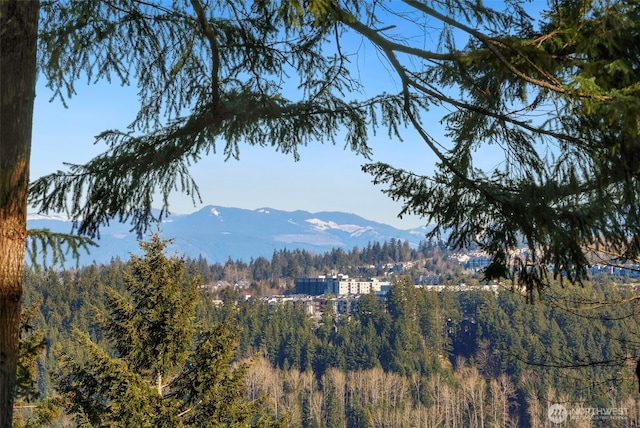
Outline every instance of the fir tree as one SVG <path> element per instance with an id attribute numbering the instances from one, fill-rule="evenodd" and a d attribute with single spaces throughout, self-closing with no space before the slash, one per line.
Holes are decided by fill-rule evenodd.
<path id="1" fill-rule="evenodd" d="M 342 143 L 359 154 L 370 156 L 369 133 L 382 126 L 392 137 L 401 137 L 401 126 L 411 125 L 438 159 L 437 172 L 425 176 L 380 162 L 364 166 L 377 183 L 386 183 L 389 196 L 406 202 L 401 213 L 415 213 L 436 225 L 433 235 L 447 229 L 449 245 L 464 248 L 473 243 L 493 256 L 487 277 L 514 277 L 531 290 L 548 286 L 548 265 L 569 279 L 584 280 L 592 248 L 603 248 L 626 260 L 640 255 L 639 140 L 639 18 L 636 1 L 553 0 L 542 17 L 528 12 L 525 0 L 492 3 L 492 7 L 470 0 L 379 2 L 348 1 L 181 1 L 91 0 L 42 1 L 2 0 L 0 4 L 0 115 L 2 119 L 0 154 L 0 349 L 0 427 L 10 425 L 18 347 L 28 201 L 43 212 L 67 212 L 75 222 L 76 231 L 94 236 L 112 219 L 132 220 L 134 230 L 142 233 L 150 221 L 167 213 L 170 192 L 183 191 L 198 199 L 198 187 L 189 173 L 189 166 L 203 156 L 220 151 L 227 158 L 238 158 L 242 143 L 269 146 L 298 157 L 298 146 L 318 140 Z M 140 107 L 128 130 L 110 130 L 98 135 L 109 149 L 85 165 L 75 165 L 29 183 L 29 163 L 35 82 L 39 68 L 57 98 L 72 94 L 79 77 L 137 85 Z M 341 43 L 350 31 L 377 50 L 398 78 L 399 94 L 374 93 L 371 99 L 344 101 L 362 86 Z M 475 154 L 498 147 L 493 164 L 484 169 Z M 434 48 L 417 46 L 413 32 L 440 43 Z M 35 242 L 58 242 L 58 237 L 31 231 Z M 444 106 L 444 116 L 426 121 L 426 112 Z M 510 252 L 524 240 L 529 252 L 515 258 Z M 300 88 L 292 101 L 283 92 L 292 83 Z M 446 138 L 436 140 L 431 129 L 438 121 Z M 162 198 L 160 215 L 155 217 L 152 206 L 158 193 Z M 329 36 L 334 43 L 334 52 L 326 53 Z M 71 240 L 75 248 L 84 241 Z"/>
<path id="2" fill-rule="evenodd" d="M 112 353 L 92 342 L 86 333 L 76 331 L 75 337 L 88 356 L 87 361 L 81 361 L 69 355 L 62 356 L 62 371 L 57 380 L 58 387 L 67 403 L 67 411 L 74 414 L 79 425 L 96 426 L 177 427 L 181 426 L 222 427 L 274 426 L 278 423 L 271 417 L 262 400 L 251 401 L 245 400 L 244 367 L 233 368 L 231 364 L 238 341 L 238 331 L 228 323 L 216 323 L 209 330 L 198 329 L 194 318 L 199 295 L 196 285 L 197 278 L 190 277 L 183 259 L 164 255 L 167 242 L 152 234 L 151 240 L 140 244 L 145 254 L 141 257 L 132 256 L 131 273 L 125 276 L 127 291 L 126 297 L 111 289 L 107 292 L 109 313 L 99 314 L 100 324 L 112 348 Z"/>

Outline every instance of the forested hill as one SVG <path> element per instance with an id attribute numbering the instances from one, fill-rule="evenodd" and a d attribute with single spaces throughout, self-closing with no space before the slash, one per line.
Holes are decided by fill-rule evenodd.
<path id="1" fill-rule="evenodd" d="M 299 249 L 322 254 L 336 247 L 345 250 L 364 247 L 370 243 L 394 240 L 407 241 L 414 249 L 425 236 L 427 229 L 400 230 L 391 226 L 371 221 L 356 215 L 338 212 L 329 212 L 283 211 L 266 208 L 252 210 L 214 206 L 207 206 L 196 212 L 186 215 L 169 215 L 160 226 L 161 236 L 175 240 L 170 250 L 196 259 L 201 256 L 212 262 L 224 263 L 227 259 L 248 261 L 252 258 L 272 256 L 275 250 L 287 249 L 292 250 Z M 129 225 L 113 222 L 101 230 L 97 248 L 92 248 L 90 254 L 84 254 L 80 260 L 80 265 L 87 265 L 93 262 L 108 263 L 115 257 L 126 259 L 130 251 L 137 255 L 139 250 L 136 236 Z M 71 223 L 60 217 L 30 215 L 28 222 L 29 228 L 38 228 L 67 233 L 71 230 Z"/>
<path id="2" fill-rule="evenodd" d="M 314 255 L 301 251 L 279 251 L 269 260 L 261 257 L 246 263 L 229 261 L 224 264 L 207 264 L 202 258 L 185 260 L 189 272 L 208 284 L 247 282 L 251 294 L 286 292 L 297 273 L 332 270 L 356 272 L 357 267 L 348 265 L 356 260 L 410 258 L 401 274 L 385 273 L 395 284 L 384 301 L 372 295 L 362 296 L 356 311 L 348 316 L 334 314 L 329 307 L 317 318 L 290 304 L 270 306 L 258 299 L 236 299 L 239 288 L 218 288 L 213 296 L 209 287 L 200 287 L 203 298 L 196 314 L 203 326 L 225 320 L 241 328 L 236 355 L 238 360 L 252 359 L 246 381 L 249 398 L 266 394 L 277 416 L 288 415 L 290 427 L 439 426 L 548 426 L 547 407 L 554 402 L 570 403 L 572 408 L 625 409 L 627 416 L 617 424 L 605 426 L 634 426 L 636 382 L 633 356 L 638 339 L 634 326 L 637 316 L 633 301 L 575 312 L 566 305 L 572 302 L 624 302 L 633 289 L 601 274 L 583 288 L 567 284 L 556 293 L 544 295 L 533 306 L 520 294 L 506 287 L 500 292 L 438 292 L 413 286 L 418 277 L 433 274 L 439 284 L 480 281 L 475 272 L 464 268 L 443 247 L 424 245 L 408 252 L 406 245 L 375 244 L 361 250 Z M 109 264 L 91 266 L 72 271 L 29 271 L 26 278 L 25 306 L 34 305 L 33 325 L 47 334 L 46 356 L 39 360 L 39 390 L 46 397 L 53 392 L 52 375 L 58 372 L 60 354 L 84 355 L 70 333 L 75 329 L 87 332 L 96 343 L 108 347 L 96 323 L 96 311 L 106 310 L 108 289 L 123 290 L 130 263 L 117 260 Z M 213 298 L 221 299 L 223 304 L 214 304 Z"/>

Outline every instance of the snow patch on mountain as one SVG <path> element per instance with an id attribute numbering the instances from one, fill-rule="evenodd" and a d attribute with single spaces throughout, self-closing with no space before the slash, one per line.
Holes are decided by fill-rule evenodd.
<path id="1" fill-rule="evenodd" d="M 57 215 L 51 215 L 31 214 L 27 214 L 27 220 L 29 221 L 42 220 L 52 220 L 57 221 L 70 222 L 71 220 L 63 216 Z"/>
<path id="2" fill-rule="evenodd" d="M 312 224 L 314 229 L 320 231 L 324 231 L 333 229 L 343 231 L 348 233 L 352 236 L 360 236 L 368 231 L 372 231 L 375 229 L 370 226 L 365 226 L 365 227 L 353 224 L 339 224 L 333 221 L 325 221 L 315 218 L 305 220 L 309 223 Z"/>
<path id="3" fill-rule="evenodd" d="M 161 232 L 163 238 L 174 239 L 170 250 L 193 258 L 202 256 L 210 262 L 224 262 L 229 259 L 248 260 L 258 257 L 271 257 L 275 251 L 285 248 L 310 250 L 320 253 L 336 248 L 364 247 L 374 241 L 383 242 L 392 238 L 409 241 L 412 247 L 416 247 L 427 231 L 423 228 L 411 230 L 399 230 L 390 226 L 370 221 L 352 214 L 333 212 L 312 213 L 300 210 L 291 212 L 268 208 L 253 210 L 215 206 L 206 206 L 192 214 L 176 215 L 172 214 L 164 219 Z M 114 221 L 107 226 L 101 227 L 101 237 L 97 241 L 100 247 L 92 248 L 89 255 L 81 255 L 80 266 L 94 263 L 107 263 L 114 257 L 127 258 L 130 253 L 138 254 L 139 249 L 136 234 L 131 232 L 131 225 Z M 70 232 L 70 221 L 62 216 L 29 214 L 29 227 L 47 229 L 55 232 L 66 233 Z"/>

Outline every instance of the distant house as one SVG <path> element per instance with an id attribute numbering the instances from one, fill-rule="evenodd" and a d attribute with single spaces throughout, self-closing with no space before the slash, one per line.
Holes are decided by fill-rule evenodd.
<path id="1" fill-rule="evenodd" d="M 281 306 L 287 304 L 291 304 L 297 308 L 302 308 L 307 314 L 312 315 L 318 311 L 316 302 L 314 298 L 306 295 L 268 295 L 261 298 L 262 302 L 269 306 L 269 308 L 273 308 L 277 306 Z"/>

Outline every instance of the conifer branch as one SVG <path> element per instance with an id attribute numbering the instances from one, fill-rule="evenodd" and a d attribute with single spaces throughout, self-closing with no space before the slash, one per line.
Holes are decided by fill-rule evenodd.
<path id="1" fill-rule="evenodd" d="M 89 238 L 70 234 L 52 232 L 47 229 L 28 229 L 27 233 L 28 235 L 26 252 L 31 264 L 37 268 L 41 266 L 45 268 L 50 264 L 53 266 L 64 266 L 68 256 L 74 259 L 78 262 L 82 252 L 90 253 L 90 247 L 98 247 L 97 243 Z"/>

